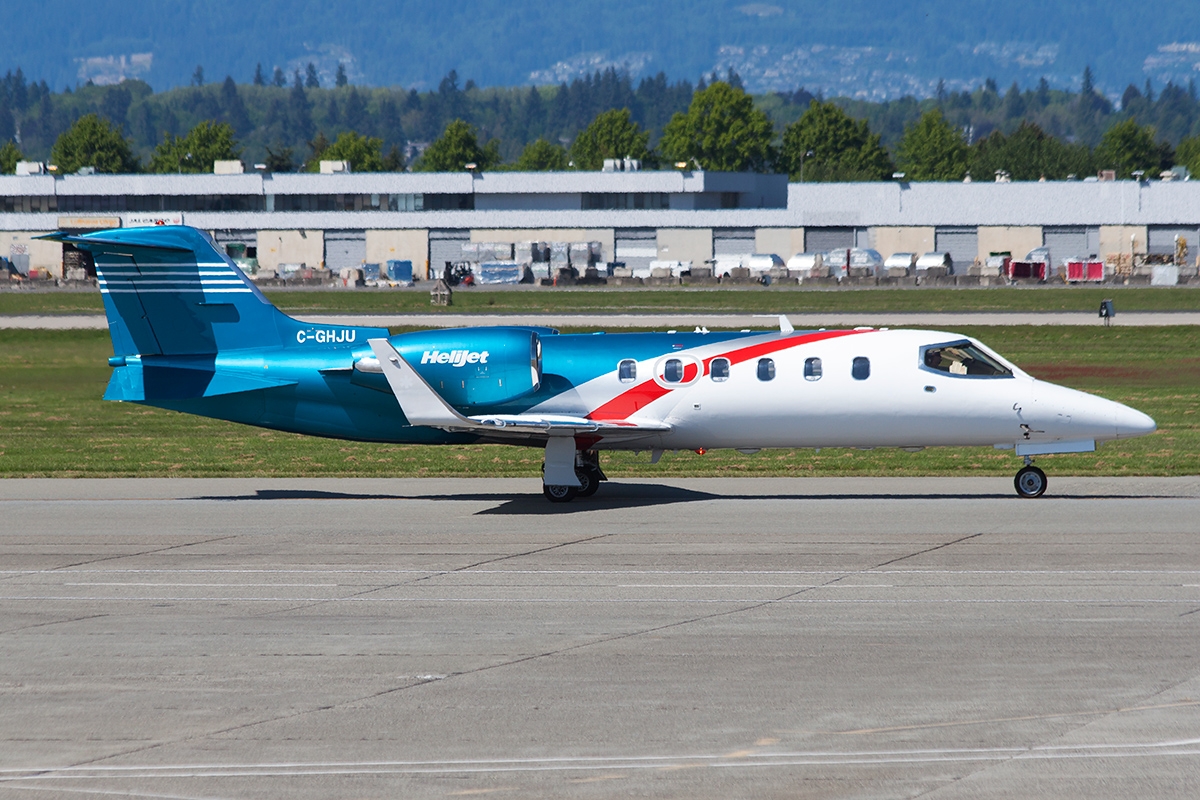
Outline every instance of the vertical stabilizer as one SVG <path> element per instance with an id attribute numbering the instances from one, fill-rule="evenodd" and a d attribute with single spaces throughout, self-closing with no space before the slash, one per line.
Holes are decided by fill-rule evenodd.
<path id="1" fill-rule="evenodd" d="M 297 332 L 313 329 L 279 312 L 205 234 L 187 226 L 162 226 L 101 231 L 82 235 L 52 234 L 43 238 L 66 242 L 92 253 L 116 356 L 143 355 L 209 355 L 232 350 L 283 346 L 297 342 Z"/>

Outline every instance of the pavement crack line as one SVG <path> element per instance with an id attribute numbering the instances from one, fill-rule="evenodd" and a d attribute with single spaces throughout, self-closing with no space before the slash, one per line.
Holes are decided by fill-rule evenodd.
<path id="1" fill-rule="evenodd" d="M 974 533 L 937 545 L 912 553 L 894 558 L 883 562 L 861 572 L 868 572 L 892 565 L 902 561 L 937 551 L 985 535 L 982 533 Z"/>
<path id="2" fill-rule="evenodd" d="M 239 538 L 239 534 L 187 542 L 138 552 L 118 554 L 58 566 L 42 571 L 49 573 L 121 559 L 138 557 L 163 553 L 178 549 Z"/>
<path id="3" fill-rule="evenodd" d="M 381 690 L 370 694 L 263 719 L 253 720 L 220 729 L 159 742 L 91 759 L 68 766 L 75 767 L 87 766 L 115 758 L 146 752 L 170 745 L 200 740 L 262 725 L 324 712 L 428 685 L 554 657 L 601 645 L 740 614 L 785 602 L 795 597 L 827 587 L 855 575 L 867 574 L 884 566 L 948 547 L 984 535 L 978 533 L 968 535 L 869 567 L 848 571 L 815 586 L 804 587 L 777 597 L 725 610 L 642 629 L 600 638 L 454 673 L 433 680 L 421 680 Z M 616 533 L 598 535 L 480 561 L 452 570 L 446 570 L 417 580 L 465 571 L 486 565 L 620 535 Z M 292 610 L 333 602 L 327 600 L 288 609 Z M 376 587 L 348 597 L 358 596 L 389 587 Z M 392 584 L 398 586 L 410 582 Z"/>
<path id="4" fill-rule="evenodd" d="M 264 612 L 253 616 L 266 617 L 366 596 L 370 594 L 403 586 L 409 586 L 448 575 L 464 572 L 484 566 L 542 553 L 579 544 L 605 539 L 619 534 L 607 533 L 559 543 L 516 553 L 512 553 L 476 562 L 451 569 L 434 571 L 415 579 L 396 582 L 371 588 L 341 596 Z"/>
<path id="5" fill-rule="evenodd" d="M 1180 680 L 1169 686 L 1146 696 L 1139 702 L 1116 708 L 1073 714 L 1053 715 L 1054 719 L 1070 719 L 1074 717 L 1083 717 L 1079 723 L 1038 743 L 1025 745 L 1023 750 L 1001 760 L 981 765 L 917 795 L 912 800 L 926 797 L 979 775 L 1025 760 L 1035 751 L 1052 747 L 1055 742 L 1074 735 L 1087 728 L 1128 712 L 1151 708 L 1189 707 L 1194 701 L 1154 703 L 1154 700 L 1196 679 L 1197 675 L 1193 674 Z"/>
<path id="6" fill-rule="evenodd" d="M 36 623 L 7 630 L 0 631 L 0 636 L 21 632 L 44 627 L 66 624 L 88 620 L 104 618 L 111 615 L 104 613 L 72 618 Z"/>

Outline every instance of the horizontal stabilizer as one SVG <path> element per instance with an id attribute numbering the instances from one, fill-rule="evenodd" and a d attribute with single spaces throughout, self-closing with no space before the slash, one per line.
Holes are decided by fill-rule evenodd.
<path id="1" fill-rule="evenodd" d="M 104 400 L 135 402 L 163 400 L 179 400 L 235 394 L 296 385 L 297 381 L 274 379 L 252 374 L 177 364 L 147 364 L 136 358 L 128 358 L 125 364 L 114 369 L 104 396 Z"/>
<path id="2" fill-rule="evenodd" d="M 193 253 L 193 248 L 179 244 L 162 241 L 161 237 L 152 235 L 140 237 L 136 233 L 142 229 L 134 229 L 132 234 L 128 231 L 121 231 L 124 235 L 120 237 L 107 237 L 102 234 L 98 236 L 93 234 L 86 236 L 69 234 L 61 231 L 36 237 L 37 239 L 88 246 L 105 246 L 115 248 L 146 247 L 161 250 L 185 253 Z M 153 233 L 155 229 L 150 227 L 149 231 Z"/>
<path id="3" fill-rule="evenodd" d="M 668 424 L 651 420 L 600 421 L 564 415 L 529 414 L 465 416 L 451 407 L 391 345 L 386 339 L 370 339 L 369 343 L 405 416 L 411 425 L 433 427 L 449 431 L 468 431 L 491 437 L 511 437 L 517 439 L 543 438 L 588 433 L 604 438 L 636 438 L 669 432 L 672 428 Z"/>

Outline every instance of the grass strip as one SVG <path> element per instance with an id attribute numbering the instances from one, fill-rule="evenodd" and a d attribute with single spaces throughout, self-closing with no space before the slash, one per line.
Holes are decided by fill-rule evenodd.
<path id="1" fill-rule="evenodd" d="M 427 288 L 404 290 L 266 290 L 266 295 L 285 312 L 295 314 L 518 313 L 522 314 L 587 312 L 642 313 L 706 312 L 711 313 L 783 313 L 1012 312 L 1081 312 L 1095 315 L 1102 299 L 1113 298 L 1118 313 L 1134 311 L 1200 311 L 1200 287 L 1053 286 L 968 288 L 824 289 L 751 286 L 711 288 L 575 288 L 461 289 L 455 293 L 453 307 L 431 307 Z M 0 291 L 0 315 L 103 314 L 99 291 Z"/>

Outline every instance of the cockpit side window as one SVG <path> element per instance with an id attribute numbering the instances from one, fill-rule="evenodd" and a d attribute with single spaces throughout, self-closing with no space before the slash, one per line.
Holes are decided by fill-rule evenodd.
<path id="1" fill-rule="evenodd" d="M 630 359 L 620 361 L 618 368 L 618 377 L 621 383 L 628 383 L 636 381 L 636 361 Z"/>
<path id="2" fill-rule="evenodd" d="M 921 363 L 923 368 L 931 371 L 958 376 L 994 378 L 999 377 L 1012 377 L 1012 370 L 969 341 L 961 341 L 952 343 L 933 345 L 922 348 Z"/>

